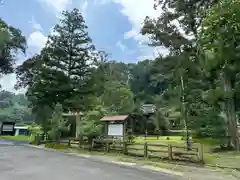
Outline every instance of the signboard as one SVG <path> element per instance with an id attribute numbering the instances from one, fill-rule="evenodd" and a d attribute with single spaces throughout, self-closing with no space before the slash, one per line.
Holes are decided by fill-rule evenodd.
<path id="1" fill-rule="evenodd" d="M 14 125 L 10 124 L 3 124 L 2 127 L 2 131 L 7 132 L 12 132 L 14 129 Z"/>
<path id="2" fill-rule="evenodd" d="M 123 136 L 123 124 L 109 124 L 108 127 L 108 135 L 111 136 Z"/>
<path id="3" fill-rule="evenodd" d="M 142 110 L 144 114 L 154 113 L 156 109 L 156 106 L 153 104 L 145 104 L 141 106 L 141 110 Z"/>

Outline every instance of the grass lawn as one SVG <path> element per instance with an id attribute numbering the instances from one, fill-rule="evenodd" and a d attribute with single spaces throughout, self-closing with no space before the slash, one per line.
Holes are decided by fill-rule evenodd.
<path id="1" fill-rule="evenodd" d="M 168 144 L 170 144 L 174 146 L 179 146 L 177 147 L 173 147 L 172 149 L 174 153 L 173 154 L 176 155 L 175 153 L 185 152 L 186 152 L 185 143 L 187 143 L 183 140 L 182 136 L 159 136 L 158 138 L 154 136 L 153 136 L 145 138 L 146 137 L 137 137 L 134 139 L 135 143 L 136 144 L 130 145 L 129 144 L 129 148 L 128 152 L 131 153 L 133 153 L 137 155 L 143 155 L 144 153 L 144 142 L 147 142 L 148 144 L 148 155 L 154 157 L 160 157 L 164 159 L 168 157 Z M 184 158 L 190 159 L 193 161 L 197 161 L 198 159 L 197 155 L 192 155 L 194 156 L 188 155 L 184 155 L 182 156 L 181 156 L 181 159 L 186 159 Z M 180 159 L 180 158 L 179 156 L 174 156 L 175 159 Z M 154 144 L 159 145 L 163 145 L 161 146 L 154 146 Z M 197 144 L 194 144 L 193 147 L 197 147 Z M 195 153 L 197 154 L 196 149 L 195 149 Z M 155 152 L 157 151 L 162 151 L 160 152 Z M 193 154 L 194 152 L 194 151 L 192 152 Z"/>
<path id="2" fill-rule="evenodd" d="M 17 141 L 28 141 L 29 140 L 29 136 L 0 136 L 0 139 L 8 140 Z"/>
<path id="3" fill-rule="evenodd" d="M 175 132 L 182 133 L 186 133 L 186 130 L 167 130 L 170 132 Z M 190 130 L 187 131 L 190 133 L 192 133 L 192 131 Z"/>
<path id="4" fill-rule="evenodd" d="M 169 144 L 184 145 L 185 141 L 183 139 L 182 141 L 182 136 L 159 136 L 159 138 L 153 136 L 151 137 L 146 137 L 146 140 L 145 137 L 137 137 L 134 139 L 136 143 L 141 143 L 146 142 L 160 144 Z"/>
<path id="5" fill-rule="evenodd" d="M 206 164 L 211 166 L 235 168 L 240 170 L 240 153 L 235 152 L 233 151 L 213 152 L 211 151 L 215 148 L 219 148 L 219 141 L 217 140 L 207 138 L 205 139 L 193 139 L 194 143 L 193 142 L 192 147 L 196 147 L 200 143 L 204 145 L 204 156 L 205 162 Z M 174 145 L 185 146 L 185 140 L 182 140 L 182 136 L 160 136 L 158 140 L 157 137 L 148 137 L 147 136 L 146 141 L 144 137 L 136 137 L 135 140 L 136 143 L 142 143 L 146 142 L 154 144 L 170 144 Z M 161 150 L 167 150 L 167 148 L 163 147 L 148 147 L 155 150 L 161 148 Z M 132 152 L 139 154 L 143 154 L 143 151 L 139 150 L 136 150 Z M 143 146 L 137 145 L 133 145 L 134 148 L 143 148 Z M 168 153 L 158 153 L 158 155 L 165 156 L 166 158 L 167 154 Z M 175 150 L 179 150 L 177 149 L 173 149 L 173 151 Z"/>

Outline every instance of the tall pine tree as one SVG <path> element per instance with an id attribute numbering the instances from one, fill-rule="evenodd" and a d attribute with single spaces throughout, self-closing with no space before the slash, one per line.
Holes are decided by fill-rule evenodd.
<path id="1" fill-rule="evenodd" d="M 93 93 L 94 80 L 92 75 L 93 69 L 92 65 L 94 58 L 92 55 L 94 48 L 92 41 L 88 34 L 84 19 L 78 9 L 74 9 L 71 11 L 63 11 L 59 24 L 55 25 L 53 33 L 48 38 L 45 48 L 41 51 L 40 55 L 34 57 L 23 64 L 19 69 L 18 77 L 21 82 L 29 87 L 27 93 L 30 99 L 33 99 L 34 104 L 43 105 L 49 105 L 53 107 L 58 103 L 63 104 L 63 108 L 67 108 L 70 110 L 83 110 L 87 103 L 88 96 Z M 26 72 L 27 66 L 30 66 L 32 73 Z"/>

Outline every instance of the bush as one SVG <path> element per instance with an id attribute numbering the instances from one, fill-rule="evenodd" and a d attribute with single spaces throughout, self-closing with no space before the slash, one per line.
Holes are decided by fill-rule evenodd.
<path id="1" fill-rule="evenodd" d="M 128 135 L 127 137 L 127 141 L 130 143 L 134 143 L 135 136 L 133 135 Z"/>
<path id="2" fill-rule="evenodd" d="M 33 136 L 33 135 L 30 137 L 29 144 L 35 145 L 39 145 L 39 144 L 41 137 L 42 136 L 38 135 Z"/>
<path id="3" fill-rule="evenodd" d="M 68 146 L 63 144 L 50 143 L 46 143 L 48 144 L 45 144 L 45 148 L 59 149 L 68 149 Z"/>
<path id="4" fill-rule="evenodd" d="M 167 137 L 164 139 L 169 140 L 170 140 L 170 137 Z"/>
<path id="5" fill-rule="evenodd" d="M 79 134 L 80 136 L 84 136 L 87 137 L 89 145 L 90 144 L 91 144 L 93 139 L 101 135 L 102 131 L 102 127 L 103 128 L 101 124 L 97 124 L 93 121 L 89 120 L 89 121 L 84 120 L 86 121 L 81 121 L 79 125 L 79 127 L 77 127 L 79 130 Z"/>

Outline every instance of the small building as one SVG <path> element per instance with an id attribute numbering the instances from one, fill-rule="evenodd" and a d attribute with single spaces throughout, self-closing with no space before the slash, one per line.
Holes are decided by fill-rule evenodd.
<path id="1" fill-rule="evenodd" d="M 125 135 L 127 128 L 127 121 L 129 118 L 129 116 L 127 115 L 120 115 L 116 116 L 105 116 L 99 121 L 105 122 L 104 131 L 106 136 L 119 137 L 123 137 Z"/>
<path id="2" fill-rule="evenodd" d="M 140 109 L 143 113 L 144 114 L 153 114 L 156 110 L 156 106 L 153 104 L 143 104 Z"/>
<path id="3" fill-rule="evenodd" d="M 14 130 L 15 122 L 9 121 L 5 121 L 1 122 L 0 120 L 0 135 L 9 135 L 13 136 L 14 134 Z"/>
<path id="4" fill-rule="evenodd" d="M 16 126 L 14 127 L 15 133 L 14 135 L 17 136 L 28 136 L 29 135 L 29 131 L 28 127 L 24 126 Z"/>

